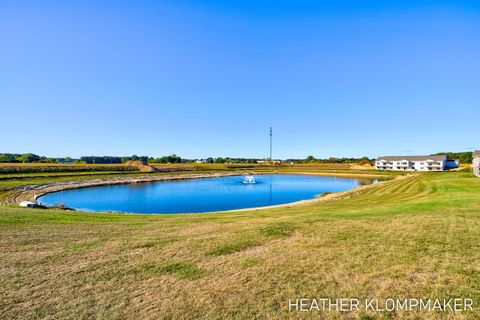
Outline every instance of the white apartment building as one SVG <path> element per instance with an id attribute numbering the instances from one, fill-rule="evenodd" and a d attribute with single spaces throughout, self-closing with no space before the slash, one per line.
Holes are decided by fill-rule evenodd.
<path id="1" fill-rule="evenodd" d="M 377 170 L 384 170 L 407 171 L 445 171 L 451 169 L 456 168 L 460 166 L 459 160 L 448 160 L 446 156 L 388 156 L 384 157 L 380 157 L 375 161 L 375 166 Z"/>
<path id="2" fill-rule="evenodd" d="M 474 174 L 480 177 L 480 150 L 478 150 L 473 152 L 473 157 L 472 166 Z"/>

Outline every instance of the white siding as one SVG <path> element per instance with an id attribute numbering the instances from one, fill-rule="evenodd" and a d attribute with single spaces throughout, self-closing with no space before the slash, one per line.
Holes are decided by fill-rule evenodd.
<path id="1" fill-rule="evenodd" d="M 473 158 L 473 170 L 474 174 L 480 177 L 480 157 L 477 157 Z"/>
<path id="2" fill-rule="evenodd" d="M 444 171 L 445 169 L 446 163 L 446 159 L 443 161 L 436 161 L 428 159 L 427 159 L 419 161 L 415 161 L 414 168 L 418 171 Z"/>
<path id="3" fill-rule="evenodd" d="M 413 161 L 405 159 L 400 160 L 388 161 L 380 159 L 375 162 L 376 170 L 383 170 L 406 171 L 446 171 L 447 156 L 442 160 L 433 160 L 426 157 L 422 160 L 417 160 Z"/>

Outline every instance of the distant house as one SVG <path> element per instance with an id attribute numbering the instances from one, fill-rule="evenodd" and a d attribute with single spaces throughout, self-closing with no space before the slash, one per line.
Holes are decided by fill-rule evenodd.
<path id="1" fill-rule="evenodd" d="M 75 162 L 72 160 L 58 160 L 58 164 L 72 164 Z"/>
<path id="2" fill-rule="evenodd" d="M 281 164 L 281 161 L 279 160 L 257 160 L 256 163 L 259 164 Z"/>
<path id="3" fill-rule="evenodd" d="M 376 170 L 412 171 L 444 171 L 455 168 L 459 167 L 460 163 L 459 160 L 448 160 L 447 156 L 386 156 L 384 157 L 380 157 L 376 160 L 375 164 Z"/>
<path id="4" fill-rule="evenodd" d="M 473 152 L 473 156 L 472 165 L 473 171 L 476 176 L 480 177 L 480 150 L 478 150 Z"/>

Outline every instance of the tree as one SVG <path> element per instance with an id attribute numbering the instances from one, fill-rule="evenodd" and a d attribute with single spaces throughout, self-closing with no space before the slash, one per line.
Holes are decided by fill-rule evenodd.
<path id="1" fill-rule="evenodd" d="M 144 163 L 148 163 L 148 161 L 149 157 L 147 156 L 140 156 L 139 159 L 141 161 Z"/>
<path id="2" fill-rule="evenodd" d="M 178 156 L 174 154 L 171 155 L 165 156 L 164 156 L 160 158 L 152 158 L 148 159 L 148 162 L 153 163 L 160 163 L 164 164 L 169 163 L 181 163 L 182 161 L 181 157 Z M 141 158 L 143 158 L 142 156 Z"/>
<path id="3" fill-rule="evenodd" d="M 38 162 L 43 163 L 57 163 L 57 159 L 55 158 L 49 158 L 42 156 Z"/>
<path id="4" fill-rule="evenodd" d="M 30 153 L 26 153 L 28 154 L 23 154 L 15 159 L 21 162 L 26 163 L 36 162 L 40 160 L 40 158 L 38 155 Z"/>
<path id="5" fill-rule="evenodd" d="M 20 162 L 16 159 L 21 155 L 16 154 L 0 154 L 0 163 L 11 163 Z"/>
<path id="6" fill-rule="evenodd" d="M 461 163 L 471 163 L 472 161 L 472 152 L 445 152 L 441 153 L 433 154 L 435 155 L 446 155 L 450 161 L 451 160 L 459 159 Z"/>
<path id="7" fill-rule="evenodd" d="M 359 160 L 359 165 L 363 165 L 372 164 L 372 163 L 368 157 L 364 157 L 360 159 Z"/>
<path id="8" fill-rule="evenodd" d="M 82 156 L 79 160 L 83 161 L 88 164 L 117 164 L 122 163 L 122 159 L 120 157 L 108 156 Z"/>

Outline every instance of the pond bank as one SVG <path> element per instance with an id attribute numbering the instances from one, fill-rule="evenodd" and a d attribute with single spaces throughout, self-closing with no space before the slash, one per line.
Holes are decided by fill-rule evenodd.
<path id="1" fill-rule="evenodd" d="M 31 185 L 18 188 L 13 194 L 4 199 L 4 204 L 18 204 L 23 201 L 34 201 L 41 196 L 50 193 L 65 190 L 98 186 L 125 184 L 130 184 L 150 182 L 169 181 L 192 179 L 209 178 L 232 176 L 245 174 L 245 172 L 236 171 L 234 172 L 210 173 L 192 174 L 179 174 L 161 175 L 132 177 L 122 177 L 86 180 L 75 181 L 55 183 L 36 185 Z"/>
<path id="2" fill-rule="evenodd" d="M 245 175 L 247 172 L 243 171 L 231 171 L 233 172 L 209 173 L 199 173 L 156 175 L 129 177 L 104 178 L 100 179 L 74 181 L 25 186 L 17 189 L 7 198 L 3 199 L 3 204 L 19 204 L 23 201 L 34 201 L 45 194 L 66 190 L 91 187 L 125 184 L 182 180 L 208 178 L 217 178 L 221 177 Z M 303 200 L 277 205 L 265 206 L 228 210 L 222 211 L 253 210 L 265 209 L 277 207 L 287 207 L 311 204 L 316 202 L 333 201 L 342 200 L 363 189 L 371 187 L 372 185 L 362 186 L 343 192 L 339 192 L 320 194 L 313 199 Z M 359 178 L 361 176 L 370 178 L 384 176 L 382 175 L 368 174 L 364 175 L 356 174 L 328 173 L 296 172 L 280 172 L 282 173 L 274 172 L 277 174 L 292 174 L 309 175 L 328 176 L 347 177 L 347 176 Z M 250 174 L 261 175 L 267 172 L 256 173 L 252 172 L 248 172 Z"/>

